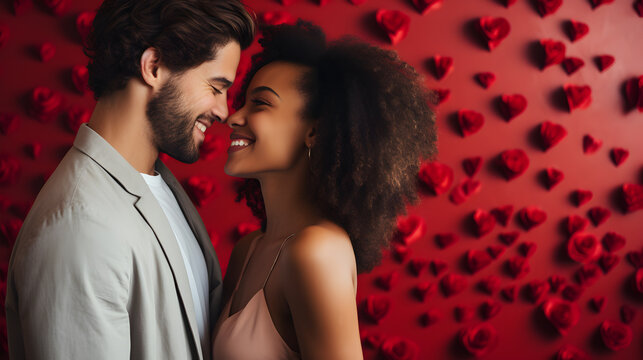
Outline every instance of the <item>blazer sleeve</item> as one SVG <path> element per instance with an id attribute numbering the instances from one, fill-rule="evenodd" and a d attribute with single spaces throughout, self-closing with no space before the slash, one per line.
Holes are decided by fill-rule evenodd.
<path id="1" fill-rule="evenodd" d="M 72 206 L 56 214 L 41 224 L 36 224 L 37 229 L 25 229 L 10 270 L 10 297 L 6 303 L 10 359 L 126 359 L 130 357 L 130 341 L 128 308 L 131 254 L 115 229 L 118 224 L 108 224 L 108 218 L 95 214 L 80 206 Z"/>

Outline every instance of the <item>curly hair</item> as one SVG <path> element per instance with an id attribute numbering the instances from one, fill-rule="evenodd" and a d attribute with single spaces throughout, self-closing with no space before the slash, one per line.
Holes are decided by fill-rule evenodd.
<path id="1" fill-rule="evenodd" d="M 238 0 L 105 0 L 100 7 L 93 22 L 92 29 L 84 46 L 84 52 L 89 58 L 89 86 L 96 99 L 114 92 L 125 87 L 129 79 L 140 77 L 140 57 L 147 48 L 152 47 L 158 51 L 161 63 L 173 71 L 179 73 L 215 58 L 217 50 L 231 41 L 237 41 L 243 50 L 250 45 L 254 37 L 255 28 L 254 19 Z"/>
<path id="2" fill-rule="evenodd" d="M 380 48 L 349 37 L 327 43 L 322 28 L 300 20 L 294 25 L 269 26 L 261 29 L 263 36 L 260 42 L 264 50 L 253 57 L 253 64 L 244 80 L 239 98 L 235 104 L 238 108 L 245 101 L 243 97 L 252 78 L 260 68 L 273 61 L 283 61 L 307 66 L 311 69 L 299 80 L 299 89 L 306 101 L 301 113 L 303 120 L 316 123 L 316 135 L 310 158 L 311 174 L 310 183 L 316 204 L 327 219 L 335 222 L 344 228 L 351 239 L 356 258 L 358 272 L 369 271 L 381 261 L 382 251 L 388 244 L 395 229 L 397 216 L 406 212 L 406 206 L 417 201 L 417 175 L 421 160 L 434 158 L 437 154 L 437 131 L 432 107 L 435 103 L 434 95 L 424 87 L 419 74 L 393 51 Z M 243 199 L 262 223 L 265 230 L 266 220 L 259 182 L 253 179 L 248 179 L 237 188 L 239 201 Z"/>

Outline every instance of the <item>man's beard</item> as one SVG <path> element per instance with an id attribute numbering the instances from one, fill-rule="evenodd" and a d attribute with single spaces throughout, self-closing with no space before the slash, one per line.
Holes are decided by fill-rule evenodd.
<path id="1" fill-rule="evenodd" d="M 175 83 L 174 78 L 170 78 L 162 87 L 158 93 L 154 95 L 147 105 L 146 114 L 150 123 L 153 134 L 153 140 L 158 150 L 165 153 L 179 161 L 186 163 L 195 163 L 199 158 L 199 151 L 198 147 L 194 142 L 193 132 L 196 118 L 193 119 L 191 113 L 185 106 L 182 101 L 182 97 Z"/>

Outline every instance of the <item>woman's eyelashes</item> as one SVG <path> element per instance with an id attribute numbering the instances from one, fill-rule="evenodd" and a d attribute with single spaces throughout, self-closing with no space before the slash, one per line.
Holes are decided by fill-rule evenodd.
<path id="1" fill-rule="evenodd" d="M 266 101 L 259 98 L 253 98 L 252 100 L 251 98 L 251 102 L 255 107 L 264 106 L 270 106 L 270 103 Z"/>

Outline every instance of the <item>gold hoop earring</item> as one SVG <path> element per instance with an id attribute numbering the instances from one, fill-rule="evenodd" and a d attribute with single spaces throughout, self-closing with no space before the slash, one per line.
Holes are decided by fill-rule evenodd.
<path id="1" fill-rule="evenodd" d="M 307 147 L 308 151 L 308 159 L 310 162 L 311 156 L 311 147 Z"/>

